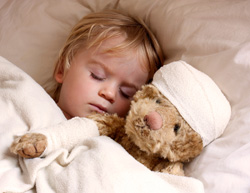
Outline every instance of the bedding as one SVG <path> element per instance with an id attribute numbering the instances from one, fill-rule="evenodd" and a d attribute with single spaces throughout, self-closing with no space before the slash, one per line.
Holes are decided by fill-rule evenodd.
<path id="1" fill-rule="evenodd" d="M 231 120 L 222 136 L 208 145 L 204 150 L 201 155 L 185 166 L 187 177 L 182 178 L 190 188 L 197 188 L 193 191 L 186 192 L 201 192 L 210 193 L 218 192 L 223 193 L 239 192 L 246 193 L 250 191 L 250 98 L 250 24 L 250 0 L 225 0 L 221 1 L 209 0 L 114 0 L 52 0 L 34 1 L 30 0 L 16 1 L 1 0 L 0 5 L 0 55 L 10 61 L 0 58 L 4 63 L 3 71 L 14 68 L 11 63 L 15 64 L 30 76 L 34 86 L 26 88 L 27 95 L 20 99 L 18 94 L 2 94 L 2 86 L 8 86 L 12 89 L 16 88 L 15 81 L 2 81 L 7 79 L 22 80 L 22 76 L 7 76 L 5 72 L 0 74 L 1 96 L 6 98 L 0 101 L 1 106 L 0 123 L 1 151 L 0 172 L 0 191 L 10 180 L 17 179 L 9 188 L 25 186 L 11 191 L 41 191 L 54 192 L 59 191 L 91 192 L 100 185 L 106 190 L 116 183 L 111 192 L 129 191 L 134 192 L 142 192 L 147 188 L 153 192 L 152 187 L 155 181 L 159 184 L 159 189 L 164 187 L 173 188 L 176 192 L 186 190 L 178 182 L 177 177 L 151 172 L 128 156 L 125 151 L 108 138 L 95 136 L 85 139 L 83 143 L 70 153 L 63 148 L 43 159 L 26 160 L 18 159 L 7 151 L 13 136 L 18 130 L 20 134 L 29 129 L 46 128 L 66 120 L 54 103 L 46 94 L 39 94 L 43 87 L 49 94 L 54 83 L 52 79 L 53 64 L 71 28 L 81 17 L 90 12 L 107 8 L 124 9 L 132 15 L 142 17 L 158 38 L 165 54 L 167 63 L 178 60 L 183 60 L 210 76 L 221 89 L 230 102 L 232 109 Z M 104 157 L 93 157 L 93 153 L 100 148 L 105 152 L 111 147 L 120 152 L 126 161 L 119 165 L 120 157 L 109 153 L 110 157 L 103 155 L 107 162 L 99 162 Z M 99 177 L 104 173 L 108 168 L 113 175 L 108 177 L 105 188 Z M 74 177 L 70 168 L 77 168 L 77 171 L 85 170 L 94 176 L 89 177 L 80 172 Z M 124 180 L 129 178 L 137 179 L 141 174 L 145 174 L 138 184 Z M 114 160 L 115 166 L 112 171 L 108 166 L 108 160 Z M 32 104 L 24 113 L 20 113 L 20 108 Z M 24 101 L 18 105 L 10 102 L 10 99 Z M 86 156 L 84 160 L 77 156 L 79 152 Z M 130 189 L 126 189 L 125 183 L 131 184 Z M 39 111 L 28 109 L 35 106 Z M 62 173 L 67 174 L 70 178 L 64 178 Z M 97 166 L 90 166 L 88 160 Z M 9 158 L 12 162 L 6 162 L 5 158 Z M 118 191 L 116 187 L 124 187 Z M 128 171 L 122 170 L 124 166 Z M 35 188 L 30 190 L 35 183 Z M 36 122 L 30 121 L 34 118 Z M 16 124 L 21 126 L 16 128 Z M 7 109 L 3 110 L 4 105 Z M 24 176 L 28 173 L 29 177 Z"/>
<path id="2" fill-rule="evenodd" d="M 189 177 L 176 176 L 172 175 L 153 172 L 138 162 L 124 150 L 121 146 L 111 139 L 105 136 L 100 136 L 96 124 L 91 119 L 75 117 L 67 122 L 61 111 L 46 92 L 28 75 L 5 59 L 0 57 L 0 77 L 1 82 L 0 86 L 1 112 L 0 122 L 1 128 L 0 153 L 1 157 L 0 166 L 0 192 L 26 192 L 31 190 L 36 183 L 36 192 L 63 192 L 99 192 L 100 190 L 105 193 L 120 192 L 138 192 L 142 193 L 157 192 L 162 193 L 166 191 L 180 193 L 188 192 L 203 193 L 203 185 L 199 180 Z M 42 133 L 47 136 L 48 142 L 48 147 L 44 153 L 45 157 L 32 159 L 23 159 L 19 158 L 19 163 L 16 157 L 12 155 L 7 151 L 14 136 L 18 134 L 21 135 L 27 131 Z M 78 144 L 74 147 L 72 144 Z"/>

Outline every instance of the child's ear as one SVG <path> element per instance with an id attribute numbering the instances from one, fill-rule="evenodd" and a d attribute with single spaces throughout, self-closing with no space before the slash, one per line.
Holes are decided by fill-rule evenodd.
<path id="1" fill-rule="evenodd" d="M 54 75 L 55 80 L 59 83 L 63 83 L 64 75 L 64 69 L 61 65 L 58 70 L 57 69 L 57 73 L 56 71 Z"/>

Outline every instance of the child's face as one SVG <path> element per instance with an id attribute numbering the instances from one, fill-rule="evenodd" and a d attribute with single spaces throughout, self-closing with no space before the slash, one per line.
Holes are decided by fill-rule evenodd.
<path id="1" fill-rule="evenodd" d="M 76 116 L 84 117 L 93 112 L 105 113 L 103 112 L 112 113 L 116 113 L 120 116 L 126 116 L 130 106 L 130 101 L 135 93 L 147 80 L 148 74 L 147 70 L 142 68 L 141 60 L 136 56 L 134 49 L 127 51 L 121 55 L 117 55 L 105 53 L 102 50 L 113 47 L 122 41 L 124 37 L 118 37 L 104 41 L 99 48 L 82 49 L 75 55 L 70 67 L 66 72 L 64 79 L 63 76 L 63 72 L 59 72 L 55 75 L 55 79 L 62 84 L 58 105 L 62 110 L 67 118 L 69 119 Z"/>

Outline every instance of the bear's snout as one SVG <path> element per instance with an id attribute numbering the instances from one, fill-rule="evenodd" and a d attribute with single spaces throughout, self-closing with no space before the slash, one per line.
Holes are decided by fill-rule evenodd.
<path id="1" fill-rule="evenodd" d="M 151 112 L 149 112 L 146 116 L 145 114 L 144 120 L 149 128 L 153 130 L 157 130 L 161 128 L 163 123 L 162 117 L 161 116 L 158 112 L 154 111 Z"/>

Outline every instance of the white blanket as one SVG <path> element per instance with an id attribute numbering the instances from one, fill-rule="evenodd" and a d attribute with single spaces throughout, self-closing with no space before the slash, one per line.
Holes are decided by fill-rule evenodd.
<path id="1" fill-rule="evenodd" d="M 81 192 L 92 193 L 97 192 L 110 193 L 114 192 L 125 193 L 129 192 L 150 193 L 155 192 L 159 193 L 163 192 L 180 193 L 200 193 L 204 192 L 202 183 L 194 178 L 188 177 L 183 177 L 160 173 L 150 171 L 132 157 L 118 144 L 108 137 L 102 136 L 98 136 L 98 130 L 93 121 L 85 118 L 77 118 L 67 121 L 60 110 L 54 102 L 38 84 L 26 74 L 8 61 L 0 57 L 0 162 L 0 192 L 44 192 L 48 193 L 53 192 Z M 49 142 L 49 146 L 45 153 L 45 158 L 25 159 L 18 158 L 9 152 L 9 147 L 12 141 L 14 135 L 21 134 L 28 131 L 34 132 L 39 131 L 47 135 Z M 79 136 L 81 136 L 81 140 L 79 142 Z M 79 144 L 75 147 L 74 148 L 74 144 Z"/>

